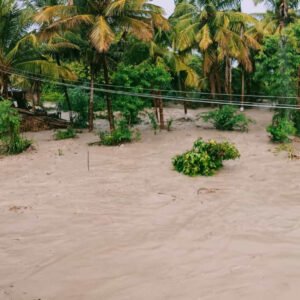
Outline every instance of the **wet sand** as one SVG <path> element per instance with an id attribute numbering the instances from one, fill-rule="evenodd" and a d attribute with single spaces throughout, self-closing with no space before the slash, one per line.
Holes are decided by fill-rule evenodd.
<path id="1" fill-rule="evenodd" d="M 100 300 L 153 300 L 172 299 L 219 300 L 248 299 L 265 300 L 300 299 L 300 188 L 299 173 L 300 161 L 287 159 L 287 153 L 274 154 L 275 145 L 270 144 L 265 128 L 273 116 L 270 112 L 253 110 L 248 112 L 256 122 L 248 133 L 232 132 L 221 132 L 196 126 L 195 122 L 175 121 L 173 132 L 164 132 L 155 136 L 151 130 L 142 128 L 142 141 L 114 148 L 98 147 L 88 147 L 86 143 L 98 140 L 96 135 L 85 133 L 75 140 L 53 141 L 51 131 L 28 134 L 35 142 L 36 150 L 13 157 L 0 158 L 0 300 Z M 225 163 L 225 167 L 216 176 L 191 178 L 179 174 L 172 170 L 171 160 L 173 156 L 191 148 L 194 140 L 199 137 L 221 140 L 227 139 L 236 144 L 242 155 L 240 160 Z M 181 110 L 169 109 L 167 113 L 177 118 L 182 114 Z M 87 150 L 90 154 L 90 172 L 87 168 Z M 190 112 L 193 118 L 200 110 Z"/>

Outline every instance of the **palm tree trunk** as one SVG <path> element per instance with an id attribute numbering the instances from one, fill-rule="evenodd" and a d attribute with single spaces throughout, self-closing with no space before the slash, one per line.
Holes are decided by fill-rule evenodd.
<path id="1" fill-rule="evenodd" d="M 216 89 L 218 94 L 221 94 L 222 92 L 222 86 L 221 79 L 219 73 L 216 73 L 215 75 L 216 85 Z"/>
<path id="2" fill-rule="evenodd" d="M 298 96 L 298 104 L 300 107 L 300 65 L 298 68 L 298 94 L 297 92 Z"/>
<path id="3" fill-rule="evenodd" d="M 109 121 L 110 130 L 113 131 L 115 130 L 114 119 L 113 111 L 112 106 L 112 102 L 110 96 L 106 92 L 105 96 L 107 104 L 108 121 Z M 106 85 L 110 84 L 109 83 L 109 73 L 108 69 L 107 60 L 105 54 L 103 54 L 103 64 L 104 80 Z"/>
<path id="4" fill-rule="evenodd" d="M 0 73 L 0 78 L 2 82 L 2 87 L 0 84 L 0 95 L 1 95 L 5 98 L 7 99 L 8 97 L 8 91 L 9 79 L 8 75 L 4 73 Z"/>
<path id="5" fill-rule="evenodd" d="M 281 0 L 280 7 L 280 19 L 281 17 L 280 24 L 280 30 L 279 28 L 280 34 L 281 34 L 286 24 L 286 21 L 288 17 L 288 1 L 286 0 Z"/>
<path id="6" fill-rule="evenodd" d="M 211 72 L 209 75 L 210 88 L 211 92 L 212 98 L 215 99 L 216 89 L 216 84 L 214 74 Z"/>
<path id="7" fill-rule="evenodd" d="M 64 85 L 63 88 L 63 89 L 65 96 L 66 101 L 69 113 L 69 118 L 71 123 L 73 123 L 73 117 L 71 101 L 70 100 L 68 90 L 66 86 Z M 61 64 L 59 54 L 56 54 L 56 61 L 59 66 L 61 66 Z M 63 79 L 61 79 L 62 83 L 64 84 L 65 82 L 65 80 Z"/>
<path id="8" fill-rule="evenodd" d="M 94 84 L 95 76 L 93 66 L 91 63 L 90 68 L 90 91 L 89 108 L 89 130 L 90 132 L 93 131 L 94 127 Z"/>
<path id="9" fill-rule="evenodd" d="M 6 78 L 6 76 L 4 76 L 3 89 L 3 95 L 5 99 L 8 99 L 8 82 Z"/>
<path id="10" fill-rule="evenodd" d="M 233 59 L 229 58 L 229 87 L 230 101 L 232 101 L 232 60 Z"/>
<path id="11" fill-rule="evenodd" d="M 244 105 L 245 89 L 245 72 L 243 68 L 242 69 L 242 77 L 241 92 L 241 111 L 245 110 L 244 109 Z"/>
<path id="12" fill-rule="evenodd" d="M 185 90 L 184 85 L 183 83 L 182 85 L 180 74 L 181 73 L 177 73 L 178 86 L 178 90 L 181 92 Z M 187 106 L 187 102 L 185 101 L 183 101 L 184 110 L 185 118 L 187 118 L 188 109 Z M 183 96 L 186 97 L 186 95 L 184 92 Z"/>
<path id="13" fill-rule="evenodd" d="M 228 95 L 230 99 L 231 101 L 232 99 L 232 68 L 231 61 L 230 57 L 226 56 L 225 63 L 225 91 Z"/>

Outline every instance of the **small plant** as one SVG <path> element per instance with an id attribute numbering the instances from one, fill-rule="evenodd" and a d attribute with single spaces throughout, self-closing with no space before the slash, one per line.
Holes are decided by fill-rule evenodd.
<path id="1" fill-rule="evenodd" d="M 167 130 L 170 131 L 171 131 L 173 123 L 174 120 L 171 118 L 167 120 Z"/>
<path id="2" fill-rule="evenodd" d="M 291 160 L 295 160 L 295 159 L 299 160 L 300 159 L 300 155 L 299 154 L 296 150 L 293 144 L 289 143 L 291 144 L 281 144 L 276 147 L 274 151 L 275 156 L 276 155 L 283 151 L 287 152 L 288 156 L 289 159 Z"/>
<path id="3" fill-rule="evenodd" d="M 126 120 L 124 119 L 123 119 L 118 122 L 117 122 L 115 131 L 109 132 L 100 132 L 100 138 L 101 142 L 99 142 L 103 145 L 109 146 L 113 146 L 131 142 L 133 139 L 133 132 L 129 127 Z"/>
<path id="4" fill-rule="evenodd" d="M 31 146 L 32 142 L 28 140 L 23 138 L 20 133 L 20 126 L 21 122 L 20 117 L 18 113 L 15 109 L 11 107 L 11 102 L 6 100 L 0 102 L 0 152 L 4 154 L 18 154 L 26 150 Z"/>
<path id="5" fill-rule="evenodd" d="M 63 155 L 63 150 L 62 149 L 58 149 L 58 156 L 63 156 L 64 154 Z"/>
<path id="6" fill-rule="evenodd" d="M 206 142 L 202 139 L 198 139 L 194 144 L 192 150 L 185 153 L 177 156 L 173 158 L 173 165 L 175 169 L 179 172 L 189 176 L 195 176 L 199 175 L 206 176 L 210 176 L 214 174 L 218 170 L 223 167 L 223 160 L 233 160 L 239 158 L 240 156 L 239 152 L 236 147 L 228 142 L 218 143 L 213 140 Z"/>
<path id="7" fill-rule="evenodd" d="M 213 111 L 208 112 L 202 115 L 202 117 L 205 122 L 209 122 L 213 124 L 216 129 L 221 130 L 226 130 L 230 131 L 234 130 L 247 131 L 248 129 L 249 124 L 251 121 L 251 119 L 247 118 L 243 113 L 239 113 L 237 109 L 231 106 L 226 105 Z"/>
<path id="8" fill-rule="evenodd" d="M 149 117 L 152 128 L 154 131 L 155 136 L 157 133 L 158 128 L 159 130 L 159 126 L 157 120 L 157 119 L 154 113 L 148 113 L 148 117 Z"/>
<path id="9" fill-rule="evenodd" d="M 270 133 L 270 137 L 273 142 L 282 143 L 288 143 L 291 141 L 290 136 L 291 136 L 296 134 L 296 130 L 294 126 L 294 123 L 286 118 L 282 117 L 275 116 L 273 119 L 273 123 L 267 127 L 267 132 Z"/>
<path id="10" fill-rule="evenodd" d="M 75 138 L 77 134 L 75 129 L 74 129 L 70 127 L 65 130 L 59 130 L 55 132 L 54 136 L 55 140 L 59 140 L 70 139 Z"/>

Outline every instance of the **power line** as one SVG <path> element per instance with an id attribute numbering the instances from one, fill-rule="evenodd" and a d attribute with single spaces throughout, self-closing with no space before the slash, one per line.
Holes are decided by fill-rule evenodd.
<path id="1" fill-rule="evenodd" d="M 210 104 L 226 105 L 237 106 L 242 106 L 241 102 L 230 102 L 226 100 L 219 100 L 205 99 L 201 98 L 199 99 L 191 98 L 193 99 L 168 96 L 160 95 L 161 96 L 151 94 L 135 93 L 122 91 L 118 91 L 106 89 L 94 88 L 95 91 L 117 95 L 129 96 L 134 97 L 153 99 L 157 99 L 158 98 L 164 100 L 173 101 L 188 102 Z M 55 84 L 56 85 L 77 88 L 85 89 L 86 90 L 90 90 L 90 87 L 84 85 L 80 85 L 65 83 L 58 81 L 50 80 L 39 77 L 35 77 L 17 73 L 1 70 L 1 72 L 12 75 L 18 76 L 37 81 Z M 291 109 L 300 110 L 300 107 L 296 105 L 286 105 L 278 104 L 270 105 L 266 104 L 250 103 L 244 103 L 243 106 L 248 107 L 266 108 L 275 109 Z"/>
<path id="2" fill-rule="evenodd" d="M 212 94 L 212 93 L 196 91 L 184 91 L 168 89 L 161 89 L 139 88 L 143 91 L 158 92 L 164 92 L 181 94 L 188 95 L 195 95 L 195 94 L 207 96 Z M 281 96 L 263 95 L 259 95 L 245 94 L 244 97 L 249 98 L 280 99 L 298 99 L 298 97 L 296 96 Z M 119 85 L 109 84 L 104 84 L 94 83 L 94 86 L 97 86 L 101 88 L 105 87 L 116 88 L 120 88 L 124 89 L 131 90 L 135 89 L 135 87 L 131 87 Z M 27 74 L 31 76 L 41 76 L 38 74 L 19 69 L 15 68 L 10 68 L 10 70 L 12 70 L 16 72 L 17 73 L 23 73 Z M 70 79 L 62 79 L 66 82 L 68 82 L 78 84 L 84 84 L 88 85 L 91 83 L 87 81 L 72 80 Z M 239 94 L 217 93 L 214 93 L 215 97 L 216 96 L 241 97 L 241 95 Z M 42 77 L 48 78 L 49 80 L 53 80 L 53 77 L 47 76 L 48 75 L 43 75 Z"/>

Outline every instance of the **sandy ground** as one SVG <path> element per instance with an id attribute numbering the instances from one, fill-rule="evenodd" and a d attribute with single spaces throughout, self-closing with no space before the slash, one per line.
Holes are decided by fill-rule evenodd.
<path id="1" fill-rule="evenodd" d="M 299 161 L 290 161 L 285 153 L 274 155 L 275 146 L 269 143 L 265 127 L 272 117 L 270 112 L 253 110 L 248 113 L 256 120 L 248 133 L 220 132 L 195 126 L 195 122 L 175 122 L 174 131 L 161 133 L 156 136 L 149 130 L 142 130 L 142 141 L 114 148 L 98 147 L 88 147 L 86 143 L 98 140 L 95 135 L 84 133 L 77 140 L 53 141 L 49 131 L 29 135 L 35 140 L 36 150 L 18 156 L 0 158 L 0 299 L 11 300 L 104 300 L 178 299 L 213 300 L 254 299 L 259 300 L 300 299 L 300 200 Z M 188 178 L 172 170 L 171 157 L 191 148 L 193 141 L 200 136 L 205 138 L 228 139 L 236 144 L 242 155 L 240 160 L 226 163 L 226 167 L 213 178 Z M 169 109 L 168 113 L 178 118 L 182 112 L 176 109 Z M 88 148 L 90 153 L 90 171 L 87 170 L 87 154 Z M 192 111 L 192 118 L 199 111 Z"/>

